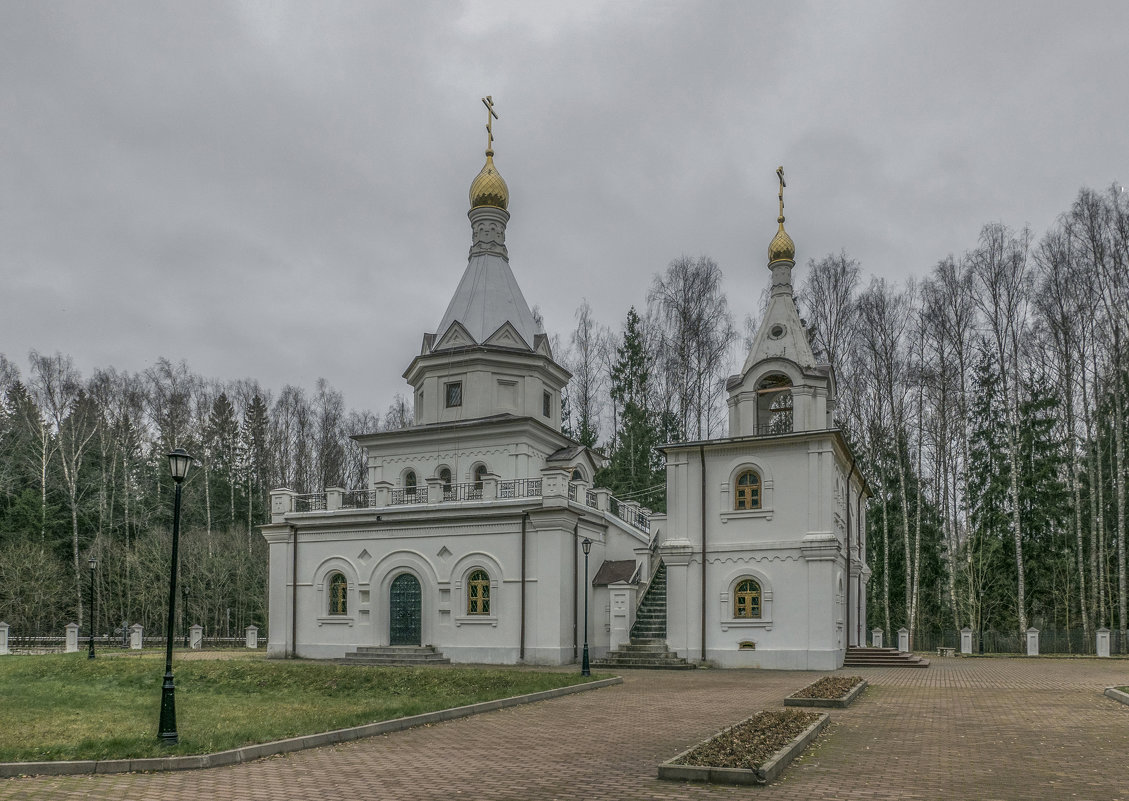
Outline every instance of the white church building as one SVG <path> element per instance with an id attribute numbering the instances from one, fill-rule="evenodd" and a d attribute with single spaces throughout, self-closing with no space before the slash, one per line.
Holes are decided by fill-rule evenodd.
<path id="1" fill-rule="evenodd" d="M 505 247 L 510 192 L 493 163 L 492 132 L 485 163 L 470 188 L 471 246 L 467 265 L 444 315 L 403 374 L 414 393 L 414 425 L 356 437 L 367 453 L 368 486 L 301 496 L 284 488 L 272 491 L 272 522 L 262 528 L 269 545 L 269 655 L 279 657 L 446 660 L 473 663 L 565 664 L 579 661 L 586 627 L 593 658 L 619 667 L 646 663 L 827 670 L 842 666 L 846 647 L 863 644 L 866 615 L 865 501 L 869 491 L 835 419 L 835 373 L 815 359 L 792 297 L 793 244 L 784 229 L 782 173 L 779 229 L 769 248 L 772 299 L 741 372 L 728 380 L 729 431 L 726 438 L 666 445 L 668 511 L 664 516 L 616 498 L 592 482 L 605 458 L 561 433 L 561 394 L 571 375 L 557 362 L 520 289 Z"/>

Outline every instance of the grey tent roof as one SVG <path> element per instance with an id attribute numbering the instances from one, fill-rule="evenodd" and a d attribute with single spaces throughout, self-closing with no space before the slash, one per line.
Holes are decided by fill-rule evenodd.
<path id="1" fill-rule="evenodd" d="M 483 343 L 508 321 L 530 349 L 534 349 L 537 326 L 529 307 L 506 260 L 495 254 L 487 253 L 472 256 L 436 332 L 436 340 L 440 341 L 453 323 L 459 322 L 478 344 Z"/>

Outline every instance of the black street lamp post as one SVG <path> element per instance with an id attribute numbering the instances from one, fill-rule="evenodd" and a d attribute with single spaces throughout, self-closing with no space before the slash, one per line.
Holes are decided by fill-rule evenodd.
<path id="1" fill-rule="evenodd" d="M 163 745 L 174 745 L 178 743 L 178 734 L 176 724 L 174 688 L 172 669 L 172 657 L 174 629 L 180 510 L 182 484 L 189 470 L 193 458 L 185 451 L 178 448 L 168 454 L 170 468 L 175 487 L 168 614 L 166 632 L 166 661 L 162 692 L 158 738 Z"/>
<path id="2" fill-rule="evenodd" d="M 589 648 L 588 637 L 588 620 L 589 614 L 588 607 L 589 585 L 589 556 L 593 542 L 587 537 L 581 543 L 585 559 L 584 586 L 584 637 L 582 663 L 581 676 L 590 676 Z"/>
<path id="3" fill-rule="evenodd" d="M 95 654 L 94 638 L 95 626 L 95 590 L 94 586 L 95 572 L 97 565 L 97 559 L 91 555 L 88 561 L 90 573 L 90 635 L 88 649 L 88 659 L 95 659 Z"/>

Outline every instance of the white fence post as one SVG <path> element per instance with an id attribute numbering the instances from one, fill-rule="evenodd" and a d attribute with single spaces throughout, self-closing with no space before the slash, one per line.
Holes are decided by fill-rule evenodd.
<path id="1" fill-rule="evenodd" d="M 77 623 L 70 623 L 65 626 L 65 653 L 78 652 L 78 633 L 79 627 Z"/>
<path id="2" fill-rule="evenodd" d="M 251 625 L 246 628 L 246 647 L 252 649 L 257 649 L 258 645 L 258 627 Z"/>
<path id="3" fill-rule="evenodd" d="M 874 628 L 871 633 L 872 640 L 871 638 L 872 647 L 879 648 L 883 648 L 883 641 L 884 633 L 882 628 Z"/>
<path id="4" fill-rule="evenodd" d="M 1096 631 L 1096 651 L 1098 657 L 1110 658 L 1110 629 L 1103 627 Z"/>
<path id="5" fill-rule="evenodd" d="M 9 624 L 0 621 L 0 655 L 6 655 L 10 653 L 9 646 Z"/>
<path id="6" fill-rule="evenodd" d="M 972 649 L 973 637 L 972 639 L 973 630 L 969 627 L 962 628 L 960 633 L 961 653 L 968 655 L 972 654 Z"/>
<path id="7" fill-rule="evenodd" d="M 131 650 L 141 650 L 143 646 L 143 628 L 141 624 L 134 624 L 129 628 L 130 636 L 130 644 L 129 646 Z"/>
<path id="8" fill-rule="evenodd" d="M 203 628 L 200 624 L 195 624 L 189 628 L 190 636 L 190 648 L 193 650 L 200 650 L 202 647 L 202 636 Z"/>
<path id="9" fill-rule="evenodd" d="M 1039 630 L 1032 627 L 1026 631 L 1026 650 L 1028 656 L 1039 656 Z"/>
<path id="10" fill-rule="evenodd" d="M 903 627 L 898 630 L 898 650 L 901 652 L 909 652 L 909 633 L 907 629 Z"/>

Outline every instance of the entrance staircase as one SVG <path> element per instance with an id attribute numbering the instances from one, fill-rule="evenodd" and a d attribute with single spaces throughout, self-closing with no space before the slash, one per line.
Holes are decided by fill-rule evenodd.
<path id="1" fill-rule="evenodd" d="M 848 647 L 843 667 L 900 667 L 927 668 L 930 664 L 928 660 L 910 653 L 899 651 L 893 648 L 855 647 Z"/>
<path id="2" fill-rule="evenodd" d="M 447 665 L 451 661 L 433 646 L 362 646 L 347 654 L 339 662 L 345 664 L 388 665 L 404 666 Z"/>
<path id="3" fill-rule="evenodd" d="M 691 664 L 668 649 L 665 639 L 666 633 L 666 565 L 661 562 L 646 590 L 637 610 L 635 622 L 630 633 L 630 642 L 622 645 L 618 649 L 591 663 L 592 668 L 609 669 L 670 669 L 679 670 L 694 669 L 695 665 Z"/>

